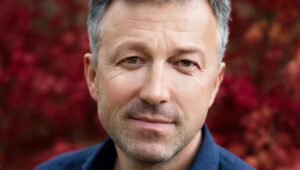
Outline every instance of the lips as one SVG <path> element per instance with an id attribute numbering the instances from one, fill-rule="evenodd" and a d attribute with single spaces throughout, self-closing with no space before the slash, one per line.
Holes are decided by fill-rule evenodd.
<path id="1" fill-rule="evenodd" d="M 149 137 L 150 136 L 154 136 L 158 137 L 159 136 L 163 136 L 172 133 L 176 125 L 174 121 L 172 119 L 168 119 L 165 117 L 160 117 L 156 115 L 154 116 L 146 114 L 140 114 L 138 115 L 128 117 L 128 121 L 129 120 L 126 128 L 127 128 L 133 132 L 135 132 L 140 135 L 146 137 L 143 135 L 146 135 L 148 139 Z"/>
<path id="2" fill-rule="evenodd" d="M 174 121 L 167 118 L 161 117 L 155 117 L 143 115 L 144 116 L 138 116 L 130 117 L 128 118 L 132 119 L 145 122 L 152 123 L 165 124 L 169 124 L 174 123 Z"/>

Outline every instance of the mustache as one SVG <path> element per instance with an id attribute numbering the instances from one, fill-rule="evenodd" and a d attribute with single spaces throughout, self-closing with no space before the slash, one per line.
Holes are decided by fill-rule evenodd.
<path id="1" fill-rule="evenodd" d="M 178 122 L 180 119 L 180 113 L 177 108 L 173 105 L 169 103 L 161 103 L 156 105 L 152 105 L 142 100 L 134 100 L 134 101 L 130 103 L 130 104 L 125 111 L 125 115 L 128 117 L 138 117 L 139 115 L 146 114 L 150 115 L 155 117 L 156 116 L 167 118 L 169 120 L 173 120 L 171 121 Z"/>

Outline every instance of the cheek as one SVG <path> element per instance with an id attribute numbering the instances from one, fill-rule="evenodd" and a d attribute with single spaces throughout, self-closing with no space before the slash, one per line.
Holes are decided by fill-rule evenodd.
<path id="1" fill-rule="evenodd" d="M 108 116 L 116 114 L 123 107 L 134 97 L 136 93 L 138 88 L 142 82 L 140 73 L 136 72 L 125 72 L 116 71 L 112 72 L 105 72 L 99 76 L 98 82 L 99 84 L 99 90 L 100 92 L 98 98 L 98 105 L 100 108 L 101 114 L 106 114 L 102 116 L 105 116 L 108 114 Z"/>
<path id="2" fill-rule="evenodd" d="M 176 89 L 178 103 L 184 114 L 186 121 L 191 121 L 199 123 L 199 121 L 204 121 L 205 118 L 208 110 L 210 98 L 212 91 L 213 87 L 212 78 L 203 76 L 202 78 L 198 78 L 192 77 L 188 78 L 177 83 L 177 87 L 175 88 Z"/>

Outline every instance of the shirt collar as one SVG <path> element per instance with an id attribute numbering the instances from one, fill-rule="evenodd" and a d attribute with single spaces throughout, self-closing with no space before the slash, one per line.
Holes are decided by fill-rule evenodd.
<path id="1" fill-rule="evenodd" d="M 201 144 L 192 164 L 190 170 L 205 169 L 213 170 L 217 170 L 219 167 L 219 159 L 220 161 L 219 155 L 218 148 L 213 139 L 206 124 L 205 124 L 202 129 L 202 139 Z"/>
<path id="2" fill-rule="evenodd" d="M 206 124 L 205 124 L 202 129 L 202 140 L 198 152 L 195 157 L 191 165 L 190 170 L 203 169 L 217 170 L 218 169 L 219 161 L 219 155 L 217 146 L 214 142 L 212 137 Z M 113 141 L 109 138 L 107 138 L 94 154 L 89 157 L 82 167 L 82 170 L 102 170 L 113 169 L 114 163 L 117 155 Z"/>
<path id="3" fill-rule="evenodd" d="M 107 138 L 99 147 L 95 153 L 96 154 L 91 155 L 87 160 L 82 166 L 82 170 L 106 170 L 113 169 L 114 163 L 117 155 L 113 141 L 109 138 Z"/>

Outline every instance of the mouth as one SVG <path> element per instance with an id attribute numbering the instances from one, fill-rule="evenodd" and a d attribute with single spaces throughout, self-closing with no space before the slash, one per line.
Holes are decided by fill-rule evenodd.
<path id="1" fill-rule="evenodd" d="M 172 120 L 166 118 L 158 117 L 154 117 L 140 116 L 138 117 L 129 117 L 129 118 L 133 125 L 134 126 L 138 129 L 149 130 L 161 131 L 165 131 L 169 129 L 174 127 L 175 126 L 175 122 Z"/>
<path id="2" fill-rule="evenodd" d="M 174 123 L 173 120 L 168 119 L 166 118 L 160 117 L 156 117 L 142 116 L 139 116 L 135 117 L 129 117 L 129 118 L 134 120 L 146 122 L 153 123 L 169 124 Z"/>

